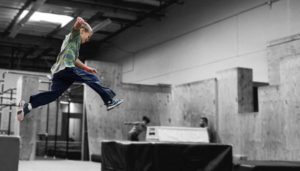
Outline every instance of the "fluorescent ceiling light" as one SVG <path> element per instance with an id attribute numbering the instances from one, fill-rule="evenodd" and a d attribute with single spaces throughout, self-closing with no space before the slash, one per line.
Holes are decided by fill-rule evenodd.
<path id="1" fill-rule="evenodd" d="M 61 27 L 63 27 L 72 20 L 73 20 L 73 17 L 72 17 L 65 15 L 54 14 L 50 13 L 38 12 L 34 12 L 32 16 L 29 19 L 29 21 L 34 21 L 39 22 L 44 21 L 46 22 L 57 23 L 61 25 Z M 28 10 L 24 10 L 20 17 L 20 20 L 26 16 L 29 11 Z"/>

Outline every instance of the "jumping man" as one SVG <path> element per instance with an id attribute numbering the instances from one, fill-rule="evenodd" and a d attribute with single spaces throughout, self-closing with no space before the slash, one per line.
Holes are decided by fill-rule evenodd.
<path id="1" fill-rule="evenodd" d="M 22 121 L 26 115 L 33 109 L 38 107 L 49 103 L 55 100 L 65 91 L 71 86 L 73 82 L 78 82 L 85 83 L 100 95 L 102 99 L 108 110 L 110 110 L 124 102 L 123 99 L 113 98 L 117 95 L 110 89 L 102 86 L 98 78 L 94 75 L 97 71 L 81 62 L 78 58 L 79 54 L 80 45 L 89 41 L 93 33 L 93 31 L 89 24 L 80 17 L 78 17 L 73 27 L 71 32 L 65 38 L 62 44 L 61 51 L 58 55 L 56 62 L 51 69 L 52 79 L 51 90 L 49 91 L 30 96 L 29 103 L 22 100 L 19 102 L 17 112 L 17 120 Z"/>

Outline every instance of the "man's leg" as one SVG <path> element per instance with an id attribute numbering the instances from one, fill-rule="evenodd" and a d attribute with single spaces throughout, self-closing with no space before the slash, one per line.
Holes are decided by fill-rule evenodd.
<path id="1" fill-rule="evenodd" d="M 29 102 L 32 106 L 32 108 L 35 108 L 49 103 L 54 101 L 65 91 L 71 86 L 73 82 L 67 81 L 57 80 L 53 80 L 50 91 L 44 92 L 34 95 L 30 96 L 30 98 Z"/>
<path id="2" fill-rule="evenodd" d="M 123 100 L 121 99 L 114 99 L 114 98 L 116 95 L 113 90 L 109 89 L 111 88 L 103 87 L 101 84 L 98 78 L 94 75 L 82 70 L 78 68 L 72 68 L 74 69 L 74 73 L 76 76 L 75 80 L 81 82 L 85 83 L 95 91 L 99 94 L 107 108 L 109 110 L 117 106 L 123 102 Z"/>
<path id="3" fill-rule="evenodd" d="M 19 108 L 17 112 L 18 115 L 17 116 L 18 120 L 21 121 L 23 120 L 25 115 L 29 113 L 32 110 L 30 109 L 36 108 L 43 105 L 47 104 L 55 100 L 65 91 L 70 87 L 73 82 L 71 79 L 65 79 L 61 77 L 62 76 L 58 74 L 56 77 L 56 75 L 54 76 L 52 81 L 51 90 L 46 92 L 44 92 L 34 95 L 30 96 L 30 99 L 28 103 L 26 103 L 23 101 L 22 100 L 19 104 Z"/>

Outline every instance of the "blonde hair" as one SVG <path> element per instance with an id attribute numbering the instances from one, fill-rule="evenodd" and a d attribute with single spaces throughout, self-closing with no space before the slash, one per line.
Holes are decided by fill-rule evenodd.
<path id="1" fill-rule="evenodd" d="M 82 29 L 86 32 L 93 33 L 93 32 L 92 28 L 88 25 L 83 25 L 79 28 Z"/>

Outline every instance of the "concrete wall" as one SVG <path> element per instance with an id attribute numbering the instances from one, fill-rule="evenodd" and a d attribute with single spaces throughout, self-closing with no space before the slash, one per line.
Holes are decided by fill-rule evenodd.
<path id="1" fill-rule="evenodd" d="M 252 135 L 254 126 L 251 124 L 255 123 L 250 121 L 254 119 L 248 114 L 253 112 L 253 96 L 252 92 L 253 88 L 251 83 L 252 81 L 252 71 L 249 69 L 237 68 L 219 71 L 217 75 L 218 85 L 218 117 L 219 115 L 218 126 L 219 124 L 218 131 L 222 143 L 229 144 L 233 145 L 233 151 L 235 154 L 239 154 L 245 150 L 248 150 L 248 145 L 251 149 L 251 142 L 253 139 Z M 253 148 L 252 150 L 254 151 L 257 149 Z M 246 145 L 247 141 L 250 144 Z"/>
<path id="2" fill-rule="evenodd" d="M 115 88 L 120 96 L 125 98 L 125 104 L 111 113 L 105 111 L 103 106 L 87 101 L 89 105 L 87 106 L 88 114 L 94 116 L 90 118 L 89 125 L 95 124 L 89 130 L 89 138 L 92 139 L 93 147 L 90 148 L 92 152 L 99 153 L 100 147 L 96 144 L 103 139 L 126 139 L 127 130 L 122 127 L 122 121 L 138 120 L 141 116 L 141 113 L 145 113 L 154 120 L 153 125 L 186 126 L 197 126 L 200 116 L 206 116 L 209 118 L 211 127 L 217 132 L 221 142 L 227 144 L 233 145 L 233 153 L 245 155 L 250 159 L 259 160 L 299 160 L 300 148 L 299 144 L 300 140 L 299 131 L 299 103 L 300 79 L 299 75 L 300 61 L 300 53 L 295 49 L 300 49 L 300 41 L 297 34 L 270 42 L 267 50 L 270 75 L 275 82 L 271 82 L 271 86 L 258 87 L 258 101 L 259 111 L 254 113 L 253 85 L 253 73 L 251 69 L 243 68 L 237 68 L 222 70 L 216 73 L 218 79 L 211 79 L 179 85 L 172 87 L 166 91 L 162 91 L 164 88 L 160 86 L 155 86 L 124 84 L 121 83 L 120 74 L 120 69 L 115 65 L 105 63 L 89 62 L 106 73 L 100 73 L 104 79 L 108 76 L 114 80 L 107 83 L 115 82 L 111 86 Z M 88 92 L 87 97 L 98 98 L 97 102 L 101 101 L 94 92 Z M 141 104 L 137 108 L 136 104 Z M 114 116 L 114 112 L 119 113 Z"/>
<path id="3" fill-rule="evenodd" d="M 250 70 L 246 69 L 231 69 L 218 72 L 218 99 L 219 103 L 218 108 L 218 114 L 219 118 L 218 123 L 218 132 L 223 143 L 232 145 L 234 154 L 239 154 L 246 155 L 248 159 L 257 160 L 299 160 L 299 135 L 297 123 L 295 123 L 295 118 L 299 117 L 299 110 L 296 104 L 297 99 L 294 91 L 299 91 L 298 87 L 296 88 L 291 82 L 297 82 L 297 76 L 290 79 L 290 76 L 285 82 L 281 82 L 281 85 L 274 85 L 261 87 L 258 89 L 259 105 L 259 112 L 253 112 L 251 108 L 252 104 L 250 103 L 246 104 L 237 99 L 253 98 L 247 94 L 243 94 L 240 98 L 238 92 L 241 91 L 248 91 L 252 87 L 251 84 L 244 84 L 251 77 Z M 286 70 L 280 71 L 283 75 L 291 74 L 291 72 L 297 72 L 300 63 L 299 56 L 292 59 L 285 58 L 280 66 Z M 247 111 L 239 111 L 239 106 L 245 106 L 249 106 Z M 238 75 L 244 75 L 243 77 L 239 77 Z M 231 85 L 237 85 L 236 88 Z"/>
<path id="4" fill-rule="evenodd" d="M 218 114 L 218 128 L 222 142 L 234 145 L 234 153 L 246 154 L 250 159 L 281 160 L 299 160 L 299 124 L 295 123 L 299 120 L 298 97 L 299 86 L 297 65 L 299 53 L 299 35 L 289 36 L 298 33 L 300 29 L 299 16 L 300 1 L 294 0 L 279 0 L 267 5 L 266 0 L 242 1 L 238 0 L 220 1 L 203 1 L 185 0 L 184 5 L 174 6 L 168 10 L 167 16 L 161 22 L 150 19 L 142 23 L 143 27 L 132 28 L 114 39 L 111 44 L 101 48 L 98 55 L 100 59 L 122 60 L 122 69 L 123 81 L 129 83 L 152 84 L 160 83 L 177 85 L 215 77 L 219 78 L 225 69 L 240 67 L 251 68 L 254 75 L 243 75 L 249 81 L 239 84 L 238 70 L 233 71 L 238 73 L 227 76 L 232 80 L 218 80 L 218 106 L 216 110 Z M 253 112 L 250 105 L 242 105 L 243 99 L 246 104 L 250 104 L 253 99 L 248 101 L 252 90 L 242 92 L 246 94 L 239 93 L 243 86 L 250 88 L 251 80 L 261 82 L 269 82 L 271 86 L 259 88 L 258 92 L 259 100 L 259 112 Z M 179 120 L 185 115 L 175 114 L 174 118 L 169 119 L 169 113 L 161 117 L 162 124 L 186 125 L 191 124 Z M 195 108 L 189 101 L 189 109 Z M 185 99 L 194 98 L 190 96 Z"/>
<path id="5" fill-rule="evenodd" d="M 142 85 L 121 83 L 121 69 L 119 65 L 110 63 L 91 61 L 87 61 L 87 64 L 96 68 L 100 71 L 98 76 L 103 79 L 103 84 L 108 87 L 112 87 L 117 92 L 117 97 L 124 98 L 125 102 L 119 107 L 111 111 L 107 112 L 100 97 L 92 90 L 88 87 L 85 87 L 84 99 L 86 108 L 88 123 L 88 133 L 90 154 L 99 154 L 101 146 L 100 141 L 107 139 L 127 140 L 127 134 L 131 127 L 123 124 L 124 122 L 137 121 L 141 120 L 142 116 L 148 116 L 151 120 L 150 125 L 197 127 L 199 126 L 200 117 L 206 116 L 209 120 L 209 125 L 214 134 L 217 128 L 217 102 L 216 79 L 211 79 L 172 87 L 167 85 Z M 144 140 L 145 134 L 140 136 L 141 140 Z"/>
<path id="6" fill-rule="evenodd" d="M 217 107 L 218 102 L 217 95 L 217 79 L 209 79 L 206 80 L 184 84 L 172 87 L 172 96 L 171 105 L 168 113 L 164 113 L 164 114 L 160 116 L 161 125 L 166 126 L 176 126 L 195 127 L 199 127 L 199 122 L 201 117 L 207 117 L 209 122 L 209 127 L 212 134 L 211 140 L 214 142 L 219 141 L 218 136 L 216 131 L 218 127 L 218 122 Z"/>
<path id="7" fill-rule="evenodd" d="M 129 84 L 121 84 L 121 67 L 115 64 L 92 61 L 87 61 L 88 65 L 98 69 L 98 77 L 103 80 L 103 85 L 113 89 L 116 93 L 118 98 L 124 98 L 125 102 L 119 107 L 108 112 L 106 109 L 100 96 L 91 89 L 85 85 L 84 90 L 84 100 L 87 114 L 89 146 L 90 154 L 99 154 L 101 147 L 100 141 L 107 139 L 126 140 L 127 138 L 127 134 L 130 128 L 123 123 L 125 122 L 138 121 L 142 120 L 142 116 L 148 116 L 151 120 L 151 125 L 160 125 L 160 115 L 163 115 L 168 112 L 168 107 L 170 104 L 170 87 L 165 85 L 157 86 L 149 86 Z M 143 136 L 140 138 L 144 139 Z"/>
<path id="8" fill-rule="evenodd" d="M 280 0 L 268 5 L 265 0 L 253 0 L 249 1 L 243 0 L 214 1 L 210 0 L 199 1 L 191 0 L 184 0 L 184 5 L 174 5 L 167 11 L 166 16 L 161 22 L 156 20 L 150 19 L 142 23 L 142 27 L 135 27 L 121 34 L 105 46 L 101 48 L 95 58 L 100 59 L 113 60 L 119 62 L 123 59 L 123 81 L 129 83 L 154 84 L 160 83 L 167 84 L 181 84 L 216 77 L 216 72 L 225 69 L 237 67 L 253 68 L 253 77 L 254 81 L 263 82 L 268 82 L 267 50 L 266 46 L 269 41 L 293 34 L 299 33 L 300 27 L 300 23 L 298 22 L 300 1 L 296 0 Z"/>
<path id="9" fill-rule="evenodd" d="M 281 80 L 280 84 L 281 98 L 283 101 L 284 106 L 283 107 L 284 118 L 283 121 L 287 123 L 283 126 L 284 135 L 286 135 L 286 148 L 290 154 L 289 158 L 291 158 L 294 160 L 299 160 L 300 156 L 300 146 L 298 142 L 300 141 L 300 134 L 299 130 L 300 126 L 299 124 L 300 112 L 299 105 L 300 99 L 299 95 L 300 91 L 299 83 L 300 85 L 300 77 L 299 73 L 300 65 L 300 57 L 299 53 L 295 53 L 290 56 L 283 59 L 280 64 L 280 76 Z M 299 40 L 297 40 L 298 48 L 300 44 Z M 277 47 L 280 48 L 282 47 Z"/>
<path id="10" fill-rule="evenodd" d="M 244 112 L 238 111 L 238 106 L 242 104 L 238 102 L 237 91 L 245 89 L 245 86 L 252 86 L 249 82 L 243 85 L 237 78 L 238 70 L 233 69 L 219 72 L 218 83 L 219 113 L 219 132 L 222 142 L 233 145 L 234 153 L 247 155 L 249 159 L 262 160 L 299 160 L 299 143 L 300 139 L 299 132 L 299 124 L 298 124 L 300 109 L 299 111 L 300 76 L 299 78 L 300 58 L 299 52 L 300 44 L 299 35 L 295 35 L 270 42 L 268 49 L 269 76 L 271 85 L 258 88 L 259 112 L 251 112 L 251 110 Z M 251 75 L 247 74 L 240 80 L 243 82 L 251 80 Z M 231 85 L 239 85 L 237 89 Z M 249 98 L 249 94 L 242 97 Z"/>

